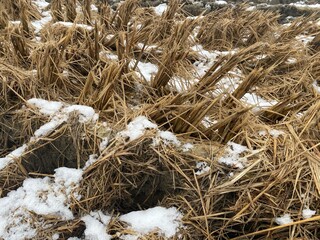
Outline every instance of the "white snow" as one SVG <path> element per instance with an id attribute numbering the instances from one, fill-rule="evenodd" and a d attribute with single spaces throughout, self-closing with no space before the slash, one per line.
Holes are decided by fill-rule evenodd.
<path id="1" fill-rule="evenodd" d="M 176 146 L 180 146 L 181 144 L 181 143 L 173 133 L 169 131 L 159 131 L 157 135 L 159 136 L 164 143 L 165 145 L 169 145 L 171 144 Z"/>
<path id="2" fill-rule="evenodd" d="M 272 106 L 278 103 L 276 102 L 278 101 L 268 101 L 266 100 L 254 93 L 246 93 L 241 99 L 241 100 L 249 105 L 255 106 L 256 107 L 252 110 L 254 111 L 258 111 L 261 109 L 267 108 Z"/>
<path id="3" fill-rule="evenodd" d="M 107 51 L 103 51 L 99 52 L 100 59 L 101 58 L 108 58 L 106 59 L 111 60 L 118 61 L 119 60 L 118 55 L 115 54 L 111 52 Z"/>
<path id="4" fill-rule="evenodd" d="M 68 115 L 73 112 L 78 112 L 79 114 L 79 122 L 83 123 L 97 120 L 98 116 L 95 112 L 93 108 L 88 106 L 82 105 L 69 105 L 61 102 L 44 100 L 45 99 L 34 98 L 27 100 L 27 104 L 35 106 L 38 110 L 41 113 L 45 115 L 53 116 L 53 119 L 57 120 L 58 119 L 65 119 L 65 116 Z"/>
<path id="5" fill-rule="evenodd" d="M 228 3 L 226 1 L 222 0 L 216 0 L 215 3 L 216 4 L 221 5 L 225 5 Z"/>
<path id="6" fill-rule="evenodd" d="M 98 8 L 93 4 L 91 4 L 90 8 L 91 6 L 91 11 L 93 11 L 98 12 Z"/>
<path id="7" fill-rule="evenodd" d="M 206 128 L 208 128 L 215 124 L 216 123 L 218 122 L 215 120 L 211 120 L 209 116 L 205 116 L 201 122 Z"/>
<path id="8" fill-rule="evenodd" d="M 82 169 L 78 169 L 63 167 L 61 167 L 54 170 L 55 172 L 54 176 L 55 178 L 55 183 L 60 185 L 64 187 L 65 190 L 67 195 L 71 194 L 71 190 L 82 180 L 82 175 L 83 171 Z"/>
<path id="9" fill-rule="evenodd" d="M 63 106 L 63 104 L 62 102 L 54 101 L 49 101 L 42 99 L 32 98 L 27 101 L 27 103 L 32 105 L 36 107 L 39 111 L 40 113 L 51 116 L 58 112 Z"/>
<path id="10" fill-rule="evenodd" d="M 144 116 L 139 116 L 135 118 L 127 125 L 127 129 L 123 131 L 122 131 L 118 134 L 123 137 L 129 137 L 129 140 L 132 141 L 144 135 L 145 131 L 149 129 L 156 129 L 157 127 L 157 125 L 151 122 Z"/>
<path id="11" fill-rule="evenodd" d="M 112 236 L 108 234 L 107 233 L 107 226 L 109 223 L 111 219 L 111 217 L 104 214 L 99 210 L 100 211 L 95 212 L 91 212 L 90 214 L 83 217 L 80 219 L 85 222 L 86 228 L 84 233 L 85 235 L 85 239 L 96 240 L 111 240 Z"/>
<path id="12" fill-rule="evenodd" d="M 154 10 L 157 15 L 161 15 L 166 11 L 168 7 L 166 3 L 162 3 L 164 4 L 159 4 L 158 6 L 154 7 Z"/>
<path id="13" fill-rule="evenodd" d="M 296 3 L 291 3 L 289 4 L 298 8 L 309 8 L 320 9 L 320 4 L 312 4 Z"/>
<path id="14" fill-rule="evenodd" d="M 83 166 L 83 170 L 87 169 L 88 167 L 92 165 L 92 164 L 98 160 L 98 155 L 96 154 L 92 154 L 89 156 L 89 160 L 86 162 L 84 168 Z"/>
<path id="15" fill-rule="evenodd" d="M 314 210 L 310 210 L 309 208 L 305 208 L 304 210 L 303 208 L 302 215 L 304 219 L 306 219 L 310 218 L 316 214 L 316 211 Z"/>
<path id="16" fill-rule="evenodd" d="M 96 114 L 94 109 L 91 107 L 83 105 L 70 105 L 72 106 L 68 106 L 63 109 L 63 112 L 69 114 L 73 112 L 78 112 L 79 114 L 79 122 L 81 123 L 85 123 L 93 121 L 94 123 L 98 118 L 98 114 Z"/>
<path id="17" fill-rule="evenodd" d="M 247 160 L 247 158 L 245 157 L 240 157 L 240 154 L 244 153 L 249 151 L 250 150 L 246 147 L 236 143 L 232 142 L 228 142 L 227 144 L 227 148 L 225 154 L 220 158 L 218 160 L 219 163 L 223 163 L 230 166 L 240 169 L 242 169 L 246 166 Z"/>
<path id="18" fill-rule="evenodd" d="M 40 137 L 44 137 L 52 132 L 61 124 L 69 119 L 71 113 L 78 112 L 78 122 L 83 123 L 96 122 L 99 116 L 100 115 L 96 114 L 93 108 L 88 106 L 80 105 L 69 105 L 61 102 L 44 100 L 45 99 L 32 98 L 27 101 L 27 106 L 32 106 L 36 107 L 41 114 L 50 116 L 51 120 L 43 125 L 38 129 L 34 132 L 34 137 L 31 138 L 30 142 L 36 142 Z"/>
<path id="19" fill-rule="evenodd" d="M 167 238 L 173 237 L 177 232 L 182 225 L 181 221 L 182 215 L 177 209 L 173 207 L 169 208 L 159 207 L 160 206 L 152 208 L 146 210 L 130 212 L 130 213 L 120 216 L 120 220 L 126 222 L 131 226 L 129 228 L 136 232 L 138 234 L 143 234 L 141 235 L 147 234 L 154 231 L 158 232 Z"/>
<path id="20" fill-rule="evenodd" d="M 182 145 L 182 151 L 184 152 L 188 152 L 189 151 L 194 147 L 193 144 L 189 143 L 186 143 Z"/>
<path id="21" fill-rule="evenodd" d="M 288 224 L 293 222 L 293 220 L 291 218 L 290 214 L 285 214 L 280 217 L 275 218 L 276 223 L 279 225 L 283 225 Z"/>
<path id="22" fill-rule="evenodd" d="M 314 39 L 314 36 L 306 35 L 299 35 L 294 38 L 299 41 L 300 41 L 305 45 L 306 45 Z"/>
<path id="23" fill-rule="evenodd" d="M 320 93 L 320 87 L 317 83 L 317 81 L 314 81 L 312 85 L 316 92 Z"/>
<path id="24" fill-rule="evenodd" d="M 41 216 L 46 215 L 62 220 L 70 220 L 74 218 L 69 206 L 70 199 L 77 197 L 74 193 L 78 186 L 81 179 L 80 170 L 75 169 L 59 168 L 56 172 L 54 180 L 48 177 L 40 179 L 38 178 L 29 178 L 24 181 L 22 186 L 16 190 L 9 192 L 7 196 L 0 199 L 0 238 L 15 240 L 34 238 L 36 235 L 36 228 L 40 227 L 44 229 L 48 227 Z M 35 213 L 37 217 L 34 216 Z"/>
<path id="25" fill-rule="evenodd" d="M 150 82 L 152 78 L 158 71 L 158 66 L 149 62 L 143 63 L 145 62 L 138 62 L 137 67 L 142 76 L 149 82 Z M 134 66 L 133 62 L 129 65 L 132 67 Z"/>
<path id="26" fill-rule="evenodd" d="M 93 27 L 89 25 L 76 23 L 71 22 L 67 22 L 59 21 L 57 23 L 56 21 L 53 25 L 52 23 L 52 26 L 62 25 L 66 27 L 70 28 L 70 27 L 83 28 L 90 31 L 94 29 Z"/>
<path id="27" fill-rule="evenodd" d="M 269 130 L 269 133 L 272 137 L 277 138 L 281 135 L 284 135 L 285 133 L 283 131 L 274 129 L 270 129 L 272 130 Z"/>
<path id="28" fill-rule="evenodd" d="M 48 7 L 49 3 L 44 0 L 34 0 L 32 1 L 40 10 L 45 8 Z"/>
<path id="29" fill-rule="evenodd" d="M 27 148 L 27 145 L 25 144 L 20 147 L 14 150 L 10 153 L 4 157 L 2 158 L 0 158 L 0 170 L 1 170 L 7 166 L 10 163 L 14 161 L 14 159 L 18 158 L 23 154 L 24 154 Z"/>
<path id="30" fill-rule="evenodd" d="M 282 135 L 285 135 L 285 132 L 281 131 L 283 130 L 269 129 L 268 131 L 264 130 L 262 130 L 258 132 L 259 136 L 265 136 L 267 135 L 267 131 L 273 138 L 277 138 Z"/>
<path id="31" fill-rule="evenodd" d="M 206 162 L 198 162 L 196 165 L 196 169 L 197 169 L 195 173 L 197 175 L 201 175 L 210 171 L 211 168 L 210 167 Z"/>
<path id="32" fill-rule="evenodd" d="M 49 11 L 45 11 L 41 13 L 43 14 L 41 15 L 45 16 L 39 20 L 32 21 L 31 23 L 34 28 L 35 28 L 35 32 L 36 34 L 40 32 L 42 30 L 43 26 L 50 22 L 52 19 L 52 17 Z"/>
<path id="33" fill-rule="evenodd" d="M 104 137 L 106 138 L 103 138 L 99 146 L 99 149 L 101 153 L 106 147 L 107 147 L 109 142 L 109 138 L 108 137 Z"/>
<path id="34" fill-rule="evenodd" d="M 49 134 L 53 131 L 61 124 L 66 120 L 65 118 L 62 118 L 58 119 L 54 119 L 47 123 L 43 125 L 38 129 L 34 132 L 34 138 L 31 140 L 35 140 L 41 137 L 47 136 Z"/>
<path id="35" fill-rule="evenodd" d="M 57 233 L 55 234 L 53 234 L 52 239 L 53 240 L 58 240 L 59 238 L 59 234 Z"/>

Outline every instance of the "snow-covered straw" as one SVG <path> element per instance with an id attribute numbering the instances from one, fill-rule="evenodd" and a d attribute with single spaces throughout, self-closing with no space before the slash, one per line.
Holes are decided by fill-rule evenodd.
<path id="1" fill-rule="evenodd" d="M 141 211 L 135 211 L 121 216 L 120 220 L 125 222 L 129 224 L 129 228 L 135 231 L 137 234 L 136 238 L 130 238 L 133 239 L 138 239 L 138 236 L 150 233 L 156 231 L 161 235 L 167 238 L 173 237 L 177 232 L 182 225 L 181 223 L 182 215 L 177 209 L 173 207 L 169 208 L 159 207 L 156 207 Z"/>

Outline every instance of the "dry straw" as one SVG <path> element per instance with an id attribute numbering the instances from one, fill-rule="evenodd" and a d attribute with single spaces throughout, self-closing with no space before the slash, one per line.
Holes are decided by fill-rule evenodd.
<path id="1" fill-rule="evenodd" d="M 26 177 L 52 177 L 53 170 L 59 166 L 82 168 L 91 154 L 97 154 L 97 161 L 85 169 L 79 190 L 82 199 L 72 199 L 70 207 L 76 219 L 64 222 L 54 217 L 32 215 L 39 234 L 34 239 L 46 239 L 58 232 L 62 239 L 82 236 L 86 227 L 80 217 L 98 208 L 113 215 L 107 232 L 115 238 L 132 232 L 116 217 L 120 214 L 156 206 L 177 207 L 183 214 L 184 228 L 172 239 L 196 239 L 319 239 L 318 216 L 302 219 L 302 209 L 320 209 L 319 120 L 319 45 L 319 30 L 314 23 L 314 16 L 297 18 L 289 27 L 278 24 L 279 15 L 271 12 L 247 11 L 244 5 L 221 9 L 195 19 L 186 18 L 182 13 L 179 1 L 170 1 L 167 9 L 160 17 L 152 10 L 140 7 L 137 0 L 124 1 L 115 11 L 104 2 L 100 4 L 98 13 L 91 11 L 91 0 L 81 2 L 82 13 L 75 12 L 78 1 L 52 1 L 50 6 L 53 19 L 39 34 L 37 40 L 31 22 L 42 16 L 30 0 L 0 1 L 0 157 L 4 157 L 14 149 L 28 142 L 38 128 L 50 120 L 29 107 L 25 108 L 26 100 L 35 97 L 75 104 L 85 104 L 94 108 L 101 116 L 96 124 L 79 124 L 76 115 L 60 125 L 50 134 L 36 143 L 30 143 L 26 152 L 0 171 L 0 197 L 20 187 Z M 144 135 L 132 141 L 119 135 L 118 131 L 125 130 L 128 123 L 141 114 L 159 126 L 159 130 L 149 128 Z M 200 43 L 205 49 L 222 55 L 216 59 L 207 59 L 212 63 L 205 74 L 197 80 L 190 79 L 194 74 L 193 62 L 201 61 L 201 53 L 195 53 L 190 47 Z M 247 149 L 236 157 L 243 165 L 227 165 L 219 161 L 233 150 L 231 143 L 241 144 Z M 149 82 L 138 73 L 140 64 L 145 62 L 155 63 L 158 69 Z M 158 130 L 174 132 L 181 143 L 178 147 L 159 140 Z M 243 99 L 250 94 L 274 103 L 268 107 L 252 106 Z M 236 86 L 226 91 L 222 88 L 234 71 L 241 72 Z M 289 213 L 294 221 L 289 224 L 278 226 L 274 218 Z M 205 162 L 211 170 L 198 175 L 198 162 Z M 140 239 L 165 239 L 154 231 Z M 305 45 L 298 39 L 308 34 L 316 37 Z M 107 136 L 110 141 L 106 149 L 99 149 L 99 145 Z M 183 143 L 193 143 L 193 150 L 183 151 Z M 178 76 L 184 89 L 173 87 Z M 75 23 L 70 27 L 56 22 L 66 20 Z M 12 20 L 21 20 L 20 26 L 12 26 Z M 36 225 L 39 221 L 49 224 L 47 228 Z M 91 26 L 76 25 L 82 22 Z"/>

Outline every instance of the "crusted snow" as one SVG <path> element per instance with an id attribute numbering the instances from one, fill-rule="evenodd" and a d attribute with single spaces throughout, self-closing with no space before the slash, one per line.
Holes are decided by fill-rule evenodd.
<path id="1" fill-rule="evenodd" d="M 87 106 L 81 105 L 69 105 L 59 102 L 33 98 L 27 101 L 27 104 L 33 106 L 42 114 L 50 116 L 51 120 L 46 123 L 34 132 L 34 136 L 30 138 L 30 143 L 35 142 L 41 138 L 46 136 L 56 129 L 59 125 L 68 120 L 71 113 L 76 112 L 78 113 L 78 119 L 80 123 L 96 122 L 98 118 L 98 114 L 96 114 L 93 108 Z M 3 158 L 0 158 L 0 169 L 4 168 L 16 158 L 20 157 L 24 153 L 28 146 L 28 144 L 24 144 L 24 145 L 18 148 Z M 150 122 L 153 126 L 157 127 L 158 126 Z"/>
<path id="2" fill-rule="evenodd" d="M 197 169 L 195 173 L 197 175 L 201 175 L 210 171 L 211 168 L 210 167 L 206 162 L 198 162 L 196 165 L 196 169 Z"/>
<path id="3" fill-rule="evenodd" d="M 109 142 L 109 138 L 108 137 L 104 137 L 106 138 L 103 138 L 99 146 L 99 150 L 102 151 L 107 147 Z"/>
<path id="4" fill-rule="evenodd" d="M 78 119 L 80 123 L 95 122 L 98 118 L 98 114 L 96 114 L 93 108 L 88 106 L 80 105 L 68 105 L 61 102 L 44 100 L 45 99 L 32 98 L 27 101 L 27 104 L 36 107 L 41 114 L 48 115 L 51 117 L 51 120 L 45 124 L 35 131 L 32 141 L 36 141 L 40 137 L 46 136 L 56 129 L 59 125 L 68 120 L 71 113 L 76 112 L 78 113 Z"/>
<path id="5" fill-rule="evenodd" d="M 7 196 L 0 199 L 0 238 L 14 240 L 27 239 L 35 237 L 37 227 L 46 228 L 44 221 L 41 217 L 43 215 L 49 215 L 61 220 L 70 220 L 74 218 L 69 206 L 70 199 L 77 196 L 73 194 L 79 183 L 82 177 L 80 171 L 82 170 L 62 168 L 57 168 L 53 179 L 46 177 L 41 179 L 37 178 L 29 178 L 24 181 L 22 186 L 16 190 L 9 192 Z M 33 214 L 37 214 L 38 218 L 35 218 Z"/>
<path id="6" fill-rule="evenodd" d="M 317 82 L 318 81 L 314 81 L 312 85 L 316 92 L 320 93 L 320 87 Z"/>
<path id="7" fill-rule="evenodd" d="M 277 138 L 282 135 L 285 135 L 285 132 L 281 131 L 283 130 L 269 129 L 268 131 L 264 130 L 262 130 L 258 132 L 259 136 L 266 136 L 268 132 L 273 138 Z"/>
<path id="8" fill-rule="evenodd" d="M 226 1 L 222 0 L 216 0 L 215 3 L 216 4 L 221 5 L 225 5 L 228 3 Z"/>
<path id="9" fill-rule="evenodd" d="M 274 129 L 270 129 L 272 130 L 269 130 L 269 134 L 275 138 L 277 138 L 281 135 L 284 135 L 285 133 L 283 131 Z"/>
<path id="10" fill-rule="evenodd" d="M 162 3 L 164 4 L 159 4 L 158 6 L 154 7 L 154 10 L 157 15 L 161 15 L 166 11 L 168 7 L 166 3 Z"/>
<path id="11" fill-rule="evenodd" d="M 193 144 L 189 143 L 186 143 L 182 145 L 182 151 L 184 152 L 188 152 L 189 151 L 194 147 Z"/>
<path id="12" fill-rule="evenodd" d="M 135 118 L 127 125 L 127 129 L 118 133 L 123 137 L 129 137 L 129 140 L 132 141 L 144 135 L 145 131 L 149 129 L 156 129 L 157 127 L 157 125 L 148 120 L 145 116 L 139 116 Z"/>
<path id="13" fill-rule="evenodd" d="M 268 101 L 266 100 L 254 93 L 246 93 L 241 99 L 241 100 L 249 105 L 251 105 L 255 106 L 254 111 L 257 111 L 261 109 L 270 107 L 278 103 L 276 102 L 278 101 Z"/>
<path id="14" fill-rule="evenodd" d="M 27 103 L 32 105 L 36 107 L 39 111 L 42 114 L 51 116 L 56 113 L 63 107 L 63 103 L 62 102 L 54 101 L 49 101 L 42 99 L 32 98 L 27 101 Z"/>
<path id="15" fill-rule="evenodd" d="M 294 6 L 298 8 L 309 8 L 320 9 L 320 4 L 304 4 L 303 2 L 300 2 L 296 3 L 290 3 L 291 6 Z"/>
<path id="16" fill-rule="evenodd" d="M 96 212 L 91 212 L 91 213 L 81 218 L 81 220 L 85 222 L 86 228 L 84 234 L 85 235 L 85 239 L 100 240 L 108 240 L 112 239 L 112 235 L 107 234 L 107 227 L 111 219 L 111 217 L 102 213 L 100 210 Z"/>
<path id="17" fill-rule="evenodd" d="M 82 24 L 70 22 L 57 21 L 59 22 L 55 22 L 52 26 L 62 25 L 69 28 L 72 27 L 74 27 L 83 28 L 90 31 L 93 30 L 93 27 L 85 24 Z"/>
<path id="18" fill-rule="evenodd" d="M 43 26 L 50 22 L 52 19 L 52 17 L 49 11 L 46 11 L 42 12 L 43 17 L 39 20 L 32 21 L 31 23 L 32 25 L 35 29 L 35 33 L 38 33 L 42 30 Z"/>
<path id="19" fill-rule="evenodd" d="M 49 3 L 44 0 L 34 0 L 32 1 L 40 10 L 45 8 L 48 7 Z"/>
<path id="20" fill-rule="evenodd" d="M 283 225 L 288 224 L 293 222 L 293 220 L 291 218 L 290 214 L 285 214 L 280 217 L 275 218 L 276 223 L 279 225 Z"/>
<path id="21" fill-rule="evenodd" d="M 137 66 L 142 76 L 149 82 L 150 82 L 152 78 L 158 71 L 158 66 L 149 62 L 143 63 L 145 62 L 139 62 Z"/>
<path id="22" fill-rule="evenodd" d="M 34 132 L 34 136 L 35 138 L 39 138 L 45 136 L 46 136 L 52 132 L 54 130 L 67 119 L 65 118 L 62 118 L 58 119 L 54 119 L 47 123 L 43 125 L 38 129 Z"/>
<path id="23" fill-rule="evenodd" d="M 120 220 L 125 222 L 129 225 L 129 229 L 135 231 L 138 235 L 141 234 L 143 235 L 155 231 L 167 238 L 173 237 L 177 232 L 182 225 L 181 221 L 182 215 L 175 207 L 167 208 L 162 207 L 158 206 L 158 207 L 151 208 L 146 210 L 138 211 L 134 211 L 124 215 L 120 216 Z"/>
<path id="24" fill-rule="evenodd" d="M 98 155 L 96 154 L 92 154 L 89 156 L 89 160 L 87 161 L 86 162 L 84 168 L 83 166 L 83 170 L 87 169 L 88 167 L 92 165 L 92 164 L 98 160 Z"/>
<path id="25" fill-rule="evenodd" d="M 310 208 L 305 208 L 304 210 L 303 208 L 302 215 L 304 219 L 307 219 L 313 217 L 316 213 L 316 211 L 314 210 L 308 209 Z"/>
<path id="26" fill-rule="evenodd" d="M 157 135 L 159 136 L 165 145 L 172 145 L 170 144 L 174 145 L 179 146 L 181 145 L 181 143 L 173 133 L 169 131 L 159 131 Z"/>
<path id="27" fill-rule="evenodd" d="M 14 159 L 18 158 L 26 151 L 27 147 L 27 145 L 25 144 L 20 147 L 14 150 L 10 153 L 4 157 L 2 158 L 0 158 L 0 170 L 7 166 L 10 163 L 14 161 Z"/>
<path id="28" fill-rule="evenodd" d="M 245 157 L 240 157 L 240 154 L 244 153 L 249 151 L 250 150 L 246 147 L 236 143 L 232 142 L 228 142 L 227 144 L 227 148 L 224 155 L 218 159 L 219 164 L 220 163 L 223 163 L 230 166 L 237 168 L 242 169 L 246 166 L 247 160 L 247 158 Z"/>

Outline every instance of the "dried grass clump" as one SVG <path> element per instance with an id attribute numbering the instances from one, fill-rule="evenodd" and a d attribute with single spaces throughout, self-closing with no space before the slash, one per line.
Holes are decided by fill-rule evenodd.
<path id="1" fill-rule="evenodd" d="M 21 13 L 25 15 L 28 19 L 40 19 L 41 15 L 38 9 L 31 0 L 20 0 L 18 1 L 1 1 L 0 4 L 0 8 L 5 11 L 8 16 L 9 16 L 10 20 L 20 20 L 21 14 Z"/>
<path id="2" fill-rule="evenodd" d="M 277 23 L 278 15 L 272 12 L 248 11 L 245 10 L 246 5 L 240 5 L 234 8 L 224 8 L 220 10 L 214 11 L 203 18 L 197 36 L 198 41 L 207 49 L 216 50 L 229 50 L 238 47 L 251 45 L 259 41 L 266 41 L 272 37 L 272 32 L 278 25 Z"/>
<path id="3" fill-rule="evenodd" d="M 151 84 L 153 88 L 160 90 L 166 86 L 177 70 L 176 70 L 182 63 L 185 59 L 188 54 L 189 44 L 188 39 L 191 33 L 195 26 L 196 21 L 192 21 L 185 20 L 184 22 L 176 26 L 172 31 L 171 36 L 165 46 L 166 47 L 164 51 L 161 59 L 158 64 L 159 66 L 159 70 L 152 80 Z"/>

